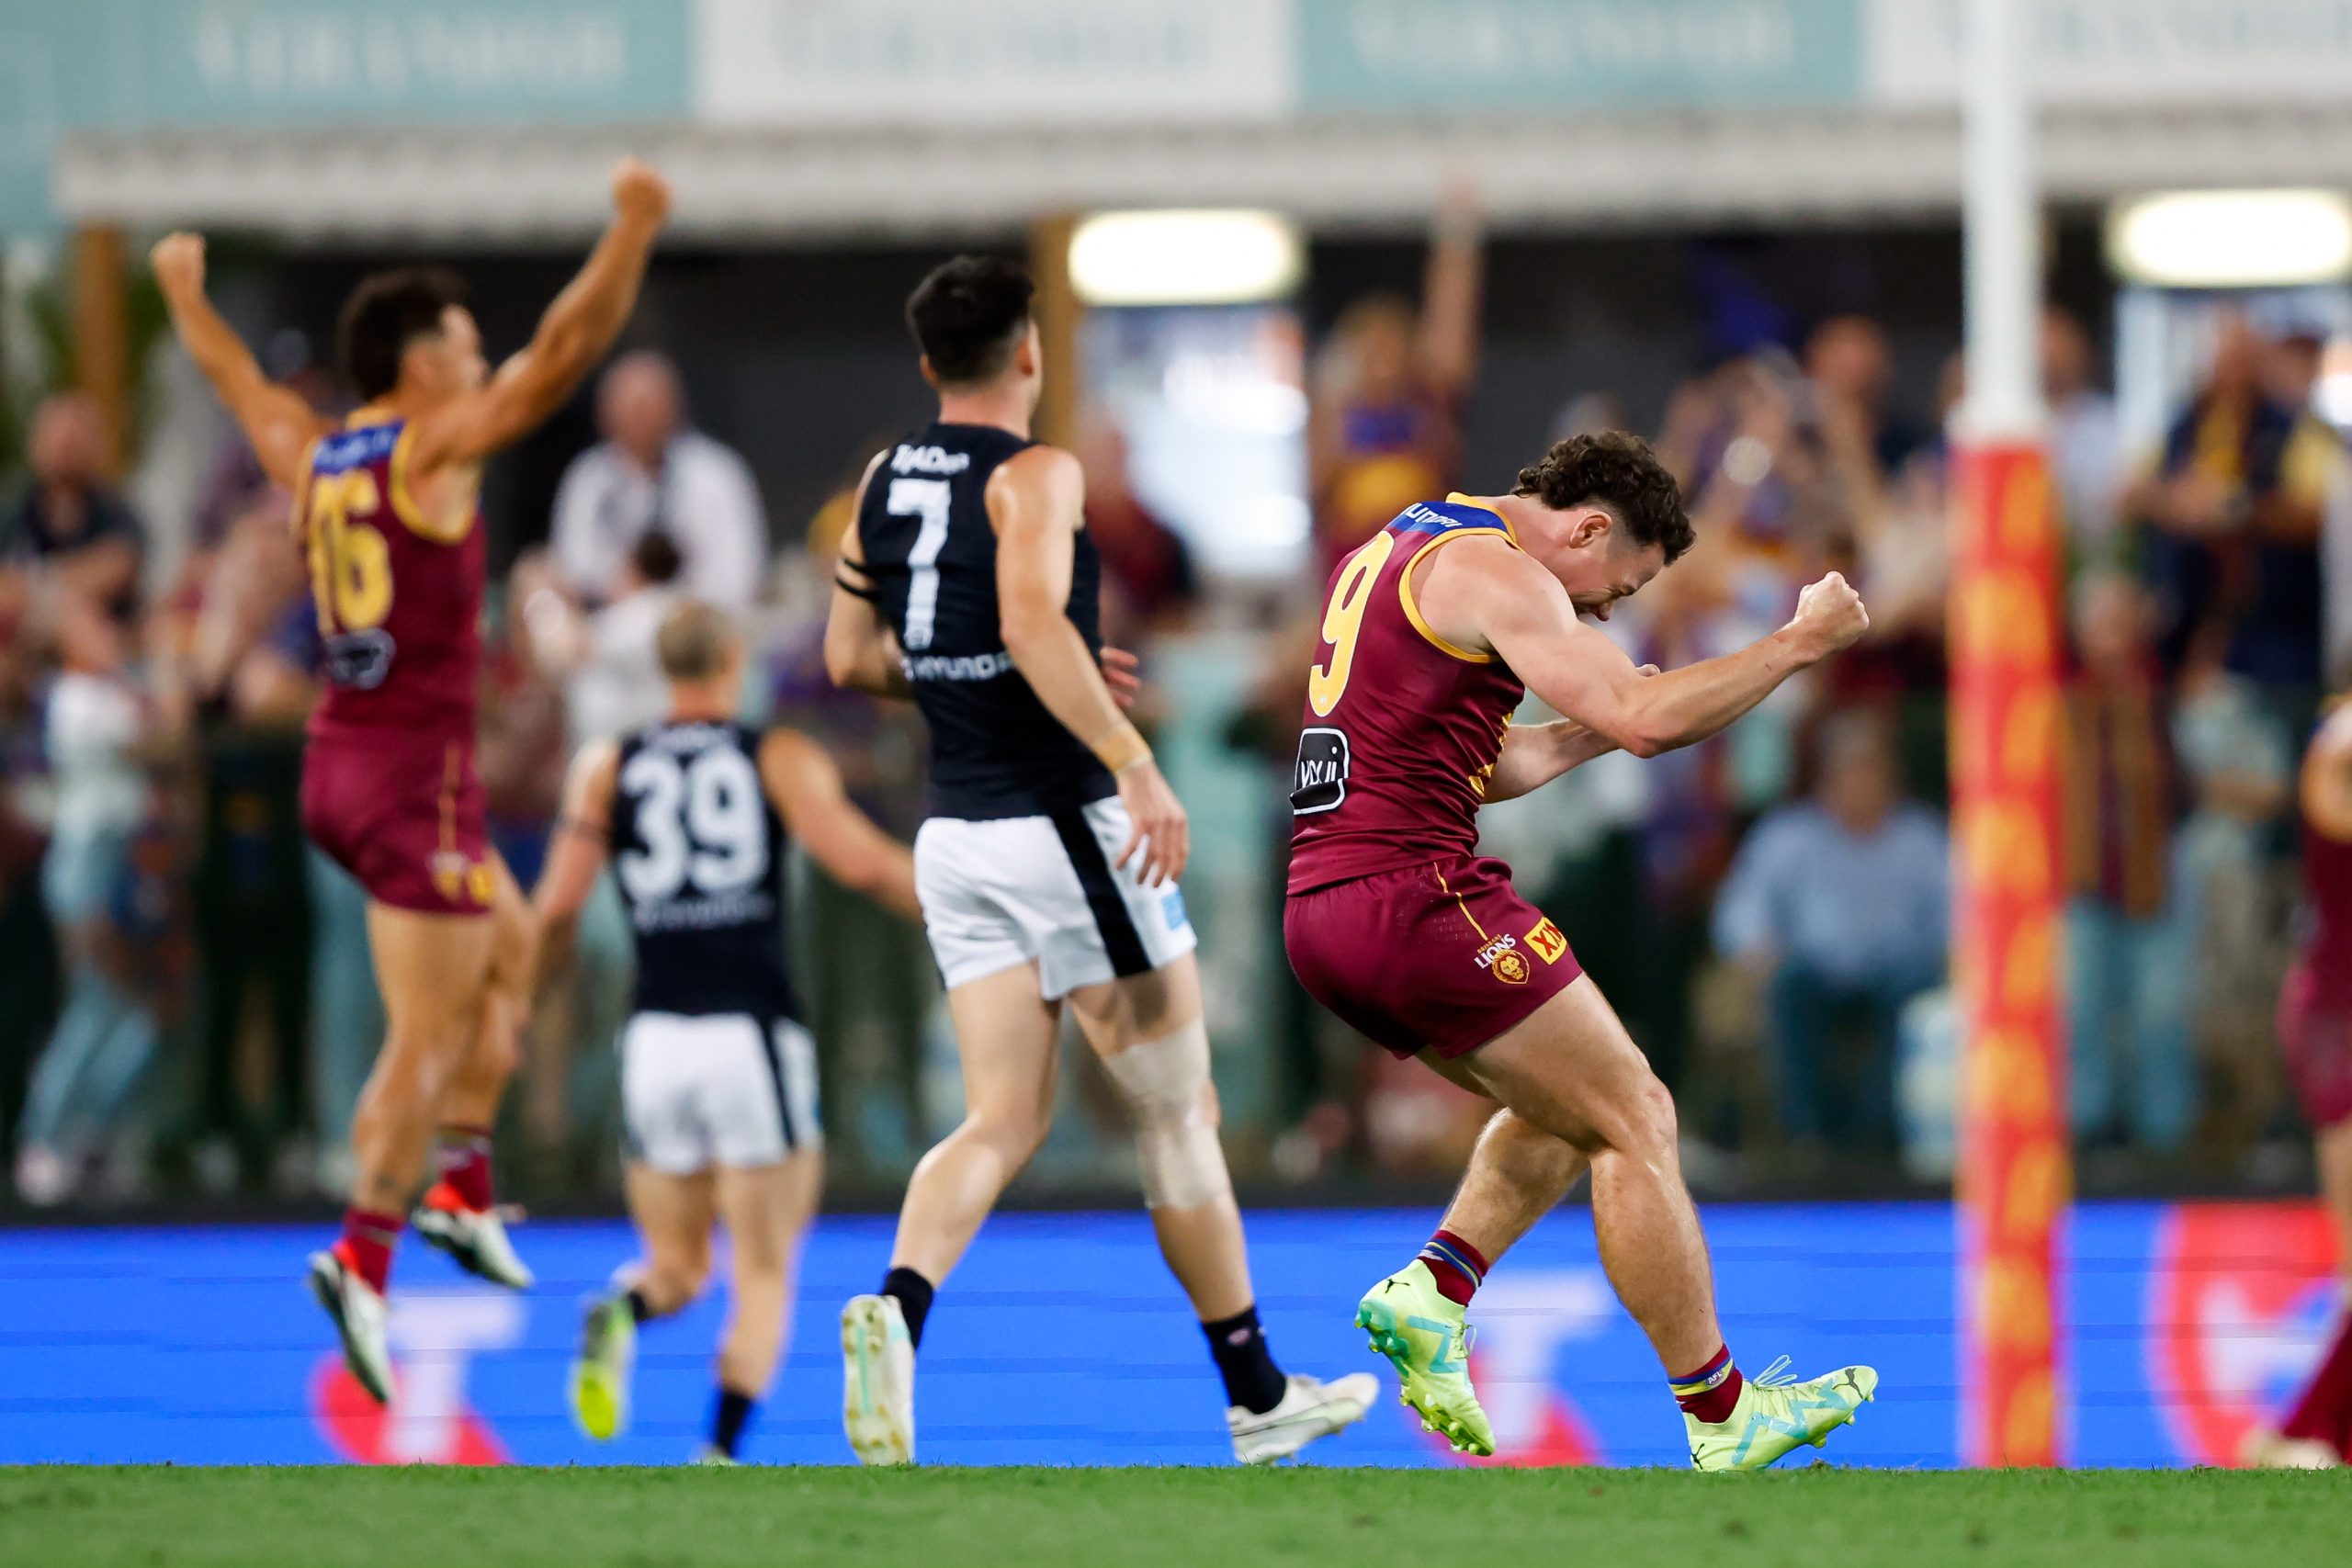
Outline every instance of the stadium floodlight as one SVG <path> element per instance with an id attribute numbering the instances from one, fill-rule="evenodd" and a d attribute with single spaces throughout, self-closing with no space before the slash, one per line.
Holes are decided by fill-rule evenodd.
<path id="1" fill-rule="evenodd" d="M 1245 303 L 1283 298 L 1294 291 L 1303 272 L 1303 244 L 1295 226 L 1276 213 L 1252 210 L 1198 209 L 1105 212 L 1084 219 L 1075 230 L 1068 256 L 1072 285 L 1080 298 L 1091 306 L 1122 306 Z"/>
<path id="2" fill-rule="evenodd" d="M 2120 202 L 2109 211 L 2106 243 L 2112 266 L 2129 281 L 2162 287 L 2193 288 L 2280 287 L 2336 282 L 2352 276 L 2352 201 L 2340 192 L 2323 189 L 2228 189 L 2162 193 Z"/>

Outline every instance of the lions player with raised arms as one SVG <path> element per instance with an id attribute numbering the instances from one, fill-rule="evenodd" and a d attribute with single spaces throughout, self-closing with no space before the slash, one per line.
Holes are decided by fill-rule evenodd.
<path id="1" fill-rule="evenodd" d="M 940 266 L 910 296 L 906 316 L 939 402 L 938 419 L 875 457 L 861 485 L 855 525 L 845 536 L 826 639 L 827 665 L 838 684 L 916 701 L 931 728 L 932 810 L 914 845 L 918 890 L 958 1040 L 967 1106 L 962 1124 L 923 1157 L 911 1179 L 880 1292 L 854 1298 L 842 1313 L 845 1430 L 865 1463 L 911 1463 L 915 1454 L 913 1363 L 933 1298 L 1001 1193 L 1043 1143 L 1054 1099 L 1058 1021 L 1067 1003 L 1121 1098 L 1135 1130 L 1145 1197 L 1164 1258 L 1189 1296 L 1224 1382 L 1233 1450 L 1243 1462 L 1274 1461 L 1362 1418 L 1377 1387 L 1362 1373 L 1326 1384 L 1277 1368 L 1259 1323 L 1238 1213 L 1220 1145 L 1193 940 L 1176 886 L 1188 852 L 1186 814 L 1104 678 L 1097 619 L 1100 561 L 1084 525 L 1082 470 L 1070 454 L 1031 439 L 1043 365 L 1028 275 L 1012 263 L 965 256 Z"/>
<path id="2" fill-rule="evenodd" d="M 797 1247 L 816 1206 L 822 1170 L 814 1054 L 785 965 L 785 866 L 792 838 L 841 883 L 918 919 L 911 857 L 849 801 L 837 766 L 813 739 L 785 728 L 761 734 L 736 722 L 744 661 L 742 642 L 721 611 L 689 600 L 672 608 L 657 631 L 657 653 L 671 697 L 665 720 L 582 750 L 568 779 L 562 822 L 535 900 L 550 954 L 566 953 L 577 918 L 609 857 L 630 914 L 638 969 L 631 1017 L 621 1037 L 621 1076 L 628 1147 L 626 1194 L 643 1253 L 588 1310 L 570 1383 L 574 1416 L 589 1437 L 606 1440 L 626 1427 L 637 1326 L 691 1305 L 709 1277 L 713 1228 L 723 1224 L 731 1243 L 730 1312 L 720 1347 L 705 1460 L 729 1461 L 782 1355 Z"/>

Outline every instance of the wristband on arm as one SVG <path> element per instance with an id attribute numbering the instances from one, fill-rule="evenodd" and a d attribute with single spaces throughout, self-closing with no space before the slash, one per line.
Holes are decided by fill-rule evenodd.
<path id="1" fill-rule="evenodd" d="M 1132 723 L 1124 719 L 1089 743 L 1089 749 L 1114 775 L 1119 774 L 1139 762 L 1148 761 L 1152 755 L 1149 746 Z"/>

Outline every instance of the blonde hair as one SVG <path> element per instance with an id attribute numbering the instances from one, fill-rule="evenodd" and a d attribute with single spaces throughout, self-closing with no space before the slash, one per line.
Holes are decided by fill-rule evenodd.
<path id="1" fill-rule="evenodd" d="M 666 613 L 656 634 L 656 651 L 663 674 L 673 682 L 700 681 L 715 676 L 724 667 L 738 647 L 738 634 L 727 613 L 706 602 L 689 599 L 679 602 Z"/>

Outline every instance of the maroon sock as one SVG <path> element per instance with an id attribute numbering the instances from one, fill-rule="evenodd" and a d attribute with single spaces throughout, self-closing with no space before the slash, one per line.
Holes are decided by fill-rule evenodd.
<path id="1" fill-rule="evenodd" d="M 1728 1418 L 1736 1406 L 1745 1382 L 1725 1346 L 1696 1371 L 1669 1379 L 1679 1407 L 1702 1423 L 1719 1424 Z"/>
<path id="2" fill-rule="evenodd" d="M 436 1173 L 471 1211 L 486 1211 L 493 1205 L 491 1128 L 470 1125 L 447 1125 L 440 1129 L 436 1157 Z"/>
<path id="3" fill-rule="evenodd" d="M 2327 1352 L 2312 1377 L 2301 1398 L 2279 1429 L 2282 1437 L 2318 1440 L 2344 1453 L 2352 1443 L 2352 1312 L 2347 1314 Z"/>
<path id="4" fill-rule="evenodd" d="M 1442 1294 L 1455 1303 L 1467 1307 L 1489 1267 L 1485 1256 L 1457 1235 L 1442 1227 L 1423 1247 L 1418 1257 L 1430 1271 Z"/>
<path id="5" fill-rule="evenodd" d="M 334 1249 L 345 1264 L 380 1294 L 387 1291 L 392 1252 L 403 1225 L 402 1216 L 354 1208 L 345 1211 L 341 1237 Z"/>

